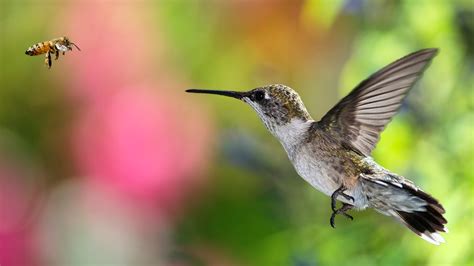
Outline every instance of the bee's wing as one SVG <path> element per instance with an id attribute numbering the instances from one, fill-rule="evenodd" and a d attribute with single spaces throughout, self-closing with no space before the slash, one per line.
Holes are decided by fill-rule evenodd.
<path id="1" fill-rule="evenodd" d="M 62 52 L 67 52 L 65 51 L 71 50 L 66 46 L 58 43 L 55 45 L 58 50 Z"/>
<path id="2" fill-rule="evenodd" d="M 346 144 L 368 157 L 375 147 L 378 141 L 380 134 L 398 110 L 407 93 L 422 74 L 429 64 L 432 59 L 437 53 L 438 49 L 424 49 L 408 55 L 398 60 L 383 68 L 362 82 L 349 94 L 345 97 L 324 116 L 320 121 L 320 125 L 331 130 Z"/>

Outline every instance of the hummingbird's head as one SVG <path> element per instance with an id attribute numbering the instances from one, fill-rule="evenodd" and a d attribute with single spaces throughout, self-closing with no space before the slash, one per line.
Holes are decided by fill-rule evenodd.
<path id="1" fill-rule="evenodd" d="M 279 127 L 284 126 L 295 120 L 305 122 L 311 119 L 311 118 L 299 96 L 294 90 L 284 85 L 276 84 L 256 88 L 246 92 L 224 91 L 207 90 L 191 89 L 186 92 L 215 94 L 227 96 L 239 99 L 249 104 L 257 113 L 268 129 L 274 134 L 275 134 Z"/>

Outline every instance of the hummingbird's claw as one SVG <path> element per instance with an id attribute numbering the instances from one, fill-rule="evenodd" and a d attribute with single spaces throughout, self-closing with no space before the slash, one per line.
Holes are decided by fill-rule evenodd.
<path id="1" fill-rule="evenodd" d="M 342 207 L 338 209 L 336 209 L 336 205 L 338 196 L 342 196 L 348 200 L 354 202 L 354 198 L 353 197 L 346 194 L 343 192 L 347 189 L 342 185 L 331 195 L 331 207 L 333 212 L 330 219 L 330 224 L 334 229 L 335 227 L 335 221 L 334 221 L 337 214 L 341 214 L 350 219 L 353 220 L 352 216 L 345 212 L 353 208 L 353 205 L 347 204 L 348 203 L 343 203 Z"/>
<path id="2" fill-rule="evenodd" d="M 355 201 L 353 197 L 346 194 L 343 192 L 347 189 L 345 187 L 341 185 L 336 191 L 335 190 L 331 196 L 331 207 L 334 213 L 336 210 L 336 204 L 337 198 L 338 196 L 342 196 L 348 200 L 352 201 L 354 204 L 354 200 Z"/>
<path id="3" fill-rule="evenodd" d="M 354 204 L 355 201 L 353 197 L 343 193 L 341 195 L 347 199 L 348 200 L 352 201 Z"/>
<path id="4" fill-rule="evenodd" d="M 353 216 L 350 215 L 346 213 L 342 213 L 343 215 L 351 220 L 354 220 Z"/>
<path id="5" fill-rule="evenodd" d="M 336 212 L 333 212 L 330 218 L 330 224 L 332 228 L 335 228 L 335 223 L 334 219 L 335 221 Z"/>
<path id="6" fill-rule="evenodd" d="M 335 228 L 335 218 L 337 214 L 341 214 L 350 219 L 353 220 L 353 217 L 345 212 L 353 208 L 353 205 L 348 204 L 344 203 L 342 204 L 344 205 L 340 208 L 336 210 L 333 210 L 333 212 L 330 218 L 330 223 L 331 227 Z"/>

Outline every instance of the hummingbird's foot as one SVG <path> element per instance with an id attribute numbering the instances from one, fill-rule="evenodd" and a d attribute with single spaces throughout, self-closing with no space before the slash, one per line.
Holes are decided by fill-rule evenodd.
<path id="1" fill-rule="evenodd" d="M 334 221 L 337 214 L 341 214 L 350 219 L 353 220 L 353 217 L 345 212 L 353 208 L 355 206 L 345 203 L 342 204 L 344 205 L 340 208 L 336 210 L 333 210 L 333 212 L 330 219 L 330 224 L 334 229 L 335 227 L 335 221 Z"/>
<path id="2" fill-rule="evenodd" d="M 336 204 L 337 198 L 338 196 L 342 196 L 348 200 L 350 200 L 353 202 L 354 202 L 354 198 L 344 193 L 344 192 L 346 189 L 345 187 L 341 185 L 336 191 L 335 190 L 331 196 L 331 207 L 334 213 L 336 210 Z"/>

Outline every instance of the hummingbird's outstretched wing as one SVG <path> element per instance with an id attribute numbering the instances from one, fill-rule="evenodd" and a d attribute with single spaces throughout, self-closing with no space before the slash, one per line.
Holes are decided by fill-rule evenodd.
<path id="1" fill-rule="evenodd" d="M 438 49 L 424 49 L 408 55 L 394 62 L 378 71 L 362 82 L 349 94 L 345 97 L 324 116 L 319 123 L 322 127 L 329 129 L 347 144 L 368 157 L 375 147 L 378 141 L 380 134 L 391 119 L 395 115 L 407 93 L 414 84 L 420 77 L 438 51 Z"/>

